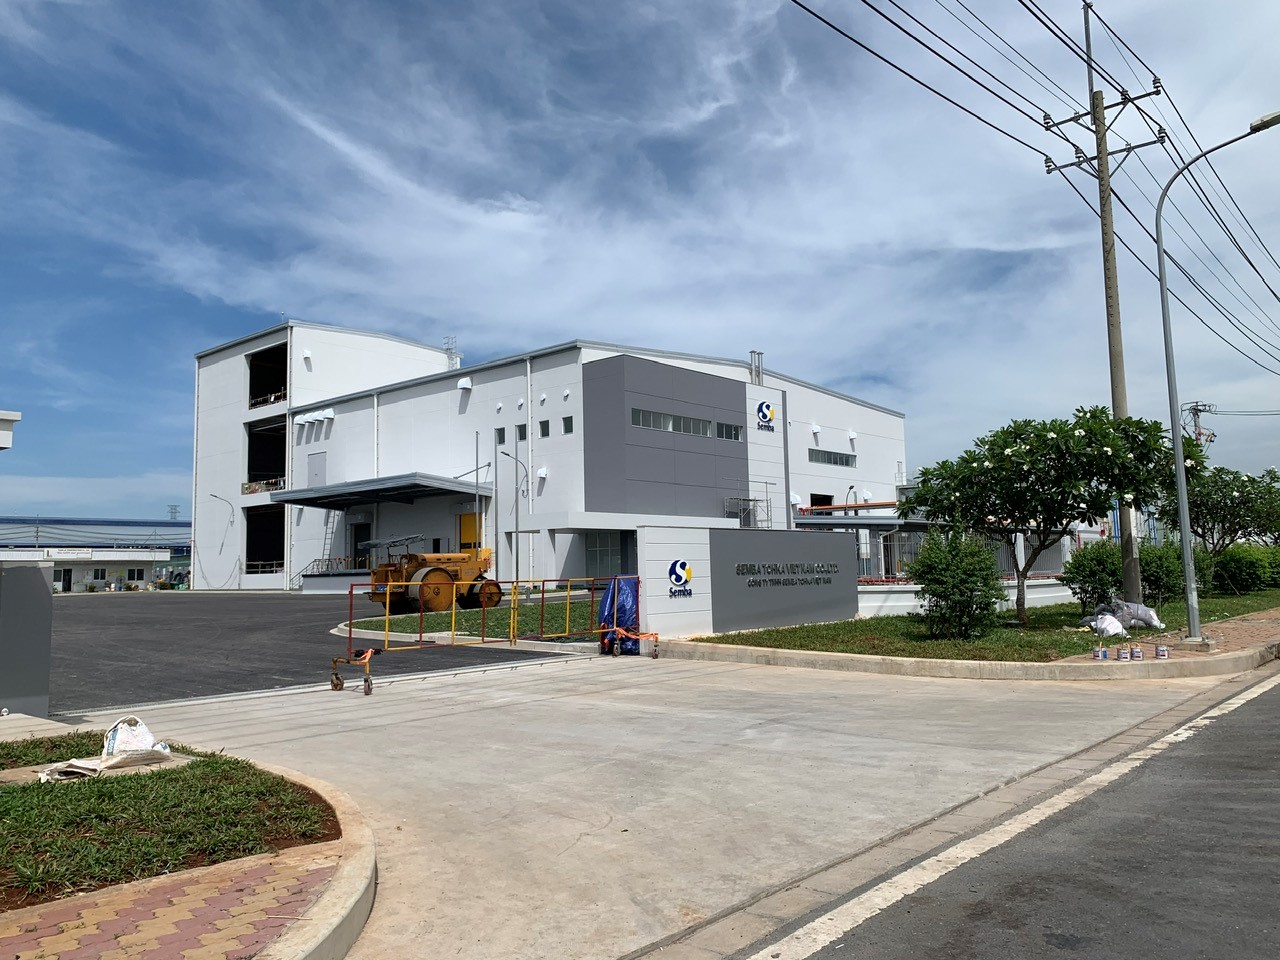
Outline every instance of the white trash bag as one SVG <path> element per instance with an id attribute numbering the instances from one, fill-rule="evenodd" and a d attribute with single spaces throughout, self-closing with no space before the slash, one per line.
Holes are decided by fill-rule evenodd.
<path id="1" fill-rule="evenodd" d="M 1125 630 L 1118 619 L 1110 614 L 1104 613 L 1097 616 L 1093 629 L 1102 638 L 1116 637 L 1128 638 L 1129 634 Z"/>
<path id="2" fill-rule="evenodd" d="M 90 776 L 96 776 L 109 769 L 166 762 L 171 757 L 167 743 L 158 742 L 145 724 L 136 716 L 126 716 L 117 721 L 105 734 L 102 755 L 96 758 L 74 759 L 53 764 L 39 773 L 40 782 L 52 782 Z"/>

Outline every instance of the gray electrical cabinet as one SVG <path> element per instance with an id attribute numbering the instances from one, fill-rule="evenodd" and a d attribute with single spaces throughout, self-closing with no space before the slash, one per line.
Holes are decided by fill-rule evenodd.
<path id="1" fill-rule="evenodd" d="M 0 708 L 41 718 L 48 717 L 50 678 L 52 619 L 52 562 L 0 560 Z"/>

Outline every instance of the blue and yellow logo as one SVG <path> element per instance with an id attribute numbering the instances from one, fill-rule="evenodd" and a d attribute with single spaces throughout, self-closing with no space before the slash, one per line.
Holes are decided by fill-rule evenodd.
<path id="1" fill-rule="evenodd" d="M 774 431 L 774 421 L 776 414 L 773 404 L 768 401 L 761 401 L 757 406 L 756 410 L 757 420 L 757 429 L 772 432 Z"/>
<path id="2" fill-rule="evenodd" d="M 672 585 L 669 589 L 669 597 L 673 598 L 682 597 L 693 597 L 693 591 L 691 585 L 693 577 L 692 567 L 684 560 L 678 559 L 671 562 L 668 571 L 668 578 Z"/>

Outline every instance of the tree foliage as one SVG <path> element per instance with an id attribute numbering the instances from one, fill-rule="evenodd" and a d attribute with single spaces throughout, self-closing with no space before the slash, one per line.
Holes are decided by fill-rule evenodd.
<path id="1" fill-rule="evenodd" d="M 945 534 L 932 530 L 925 539 L 915 559 L 907 568 L 908 574 L 916 584 L 925 622 L 932 636 L 966 640 L 982 636 L 996 624 L 998 605 L 1006 599 L 993 549 L 976 537 L 955 530 Z"/>
<path id="2" fill-rule="evenodd" d="M 1138 509 L 1160 502 L 1173 478 L 1171 444 L 1159 422 L 1132 418 L 1115 419 L 1105 407 L 1078 408 L 1072 420 L 1015 420 L 975 441 L 973 448 L 955 458 L 922 470 L 915 490 L 898 506 L 901 517 L 916 515 L 1004 542 L 1013 549 L 1019 534 L 1026 536 L 1026 550 L 1017 570 L 1017 614 L 1026 624 L 1025 581 L 1035 561 L 1064 538 L 1074 523 L 1093 525 L 1108 514 L 1115 498 Z M 1197 469 L 1202 457 L 1194 442 L 1187 447 L 1188 464 Z"/>
<path id="3" fill-rule="evenodd" d="M 1273 467 L 1259 477 L 1218 466 L 1188 476 L 1189 524 L 1193 538 L 1216 560 L 1233 544 L 1252 539 L 1264 539 L 1280 543 L 1280 475 Z M 1179 521 L 1177 498 L 1168 494 L 1160 504 L 1158 512 L 1160 519 L 1172 529 L 1177 529 Z"/>
<path id="4" fill-rule="evenodd" d="M 1064 565 L 1063 571 L 1059 579 L 1069 588 L 1081 605 L 1082 612 L 1089 613 L 1097 606 L 1110 600 L 1112 596 L 1122 591 L 1123 583 L 1123 559 L 1119 545 L 1109 540 L 1099 540 L 1083 546 L 1076 550 Z"/>

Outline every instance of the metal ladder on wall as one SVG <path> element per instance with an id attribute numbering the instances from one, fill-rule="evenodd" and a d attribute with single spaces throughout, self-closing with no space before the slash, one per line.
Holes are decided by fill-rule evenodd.
<path id="1" fill-rule="evenodd" d="M 303 575 L 324 569 L 328 565 L 329 556 L 336 530 L 339 511 L 327 509 L 324 524 L 324 533 L 322 543 L 321 555 L 292 577 L 289 587 L 290 590 L 296 590 L 301 587 Z"/>

